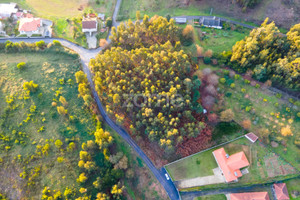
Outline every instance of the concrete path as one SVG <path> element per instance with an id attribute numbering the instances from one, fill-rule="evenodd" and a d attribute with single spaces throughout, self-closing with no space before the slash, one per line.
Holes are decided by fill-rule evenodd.
<path id="1" fill-rule="evenodd" d="M 96 33 L 92 33 L 92 35 L 91 35 L 88 33 L 84 34 L 86 35 L 87 43 L 88 43 L 88 47 L 89 49 L 93 49 L 97 48 L 97 42 Z"/>
<path id="2" fill-rule="evenodd" d="M 226 183 L 225 182 L 224 176 L 221 173 L 220 169 L 219 168 L 215 168 L 214 170 L 213 168 L 214 175 L 210 176 L 200 177 L 190 179 L 186 179 L 175 182 L 175 186 L 176 185 L 178 189 L 190 188 L 193 187 L 202 186 L 212 184 Z"/>

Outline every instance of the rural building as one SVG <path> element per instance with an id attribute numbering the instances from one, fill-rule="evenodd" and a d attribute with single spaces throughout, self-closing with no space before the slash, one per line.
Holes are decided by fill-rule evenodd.
<path id="1" fill-rule="evenodd" d="M 202 17 L 199 19 L 199 23 L 203 25 L 205 27 L 209 27 L 213 28 L 222 29 L 221 19 L 217 17 L 211 17 L 207 16 L 209 17 Z"/>
<path id="2" fill-rule="evenodd" d="M 244 152 L 239 152 L 234 154 L 230 156 L 225 152 L 224 148 L 220 148 L 220 149 L 213 151 L 213 154 L 218 166 L 225 178 L 226 182 L 238 181 L 238 178 L 242 176 L 242 172 L 239 170 L 242 168 L 249 166 L 249 163 Z"/>
<path id="3" fill-rule="evenodd" d="M 42 29 L 41 31 L 42 25 L 42 19 L 38 18 L 34 18 L 32 15 L 28 15 L 25 17 L 20 19 L 19 28 L 19 30 L 20 34 L 24 34 L 28 36 L 29 37 L 33 35 L 34 34 L 42 34 Z"/>
<path id="4" fill-rule="evenodd" d="M 176 17 L 175 20 L 176 23 L 179 24 L 186 24 L 187 20 L 186 18 L 180 18 Z"/>
<path id="5" fill-rule="evenodd" d="M 84 18 L 82 22 L 82 32 L 85 33 L 89 33 L 90 35 L 91 37 L 93 32 L 97 32 L 97 19 L 95 18 Z"/>
<path id="6" fill-rule="evenodd" d="M 248 193 L 234 193 L 230 194 L 228 200 L 269 200 L 269 197 L 268 192 L 250 192 Z"/>
<path id="7" fill-rule="evenodd" d="M 18 8 L 16 3 L 2 3 L 4 4 L 0 4 L 0 19 L 8 18 L 12 16 L 12 15 L 17 13 L 18 12 Z"/>
<path id="8" fill-rule="evenodd" d="M 289 196 L 287 188 L 285 183 L 276 183 L 278 184 L 273 184 L 273 190 L 275 194 L 276 200 L 288 200 L 290 199 Z"/>
<path id="9" fill-rule="evenodd" d="M 255 143 L 256 142 L 258 138 L 254 133 L 251 132 L 245 135 L 245 137 L 250 141 L 253 143 Z"/>

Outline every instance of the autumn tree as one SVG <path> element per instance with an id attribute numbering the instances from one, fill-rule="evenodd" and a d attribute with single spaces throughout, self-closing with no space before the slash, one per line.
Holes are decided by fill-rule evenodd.
<path id="1" fill-rule="evenodd" d="M 195 36 L 194 29 L 192 25 L 187 25 L 183 30 L 182 32 L 181 41 L 183 45 L 187 46 L 191 45 L 194 41 L 195 40 Z"/>
<path id="2" fill-rule="evenodd" d="M 247 119 L 248 120 L 243 120 L 242 123 L 242 127 L 247 130 L 249 130 L 251 127 L 251 123 L 252 125 L 251 120 Z"/>
<path id="3" fill-rule="evenodd" d="M 281 135 L 284 136 L 292 136 L 293 134 L 289 125 L 288 125 L 285 127 L 281 128 Z"/>
<path id="4" fill-rule="evenodd" d="M 227 110 L 221 112 L 220 119 L 222 121 L 227 122 L 231 122 L 234 118 L 234 114 L 232 110 L 231 109 L 227 109 Z"/>

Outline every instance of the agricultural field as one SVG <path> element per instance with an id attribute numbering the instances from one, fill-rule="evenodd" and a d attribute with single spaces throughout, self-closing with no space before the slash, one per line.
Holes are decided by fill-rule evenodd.
<path id="1" fill-rule="evenodd" d="M 271 146 L 273 145 L 273 151 L 279 154 L 299 170 L 300 168 L 300 163 L 299 158 L 300 150 L 296 143 L 299 139 L 300 135 L 300 117 L 297 116 L 300 110 L 299 106 L 296 106 L 296 101 L 291 98 L 285 97 L 281 94 L 272 92 L 262 85 L 262 86 L 255 81 L 251 81 L 238 75 L 233 75 L 233 73 L 225 70 L 220 73 L 220 78 L 226 82 L 220 85 L 221 93 L 224 94 L 224 107 L 233 109 L 235 115 L 234 120 L 238 123 L 242 125 L 244 120 L 250 119 L 251 124 L 248 130 L 254 132 L 264 139 L 265 143 Z M 282 129 L 290 126 L 290 128 L 292 135 L 283 137 L 281 133 Z"/>
<path id="2" fill-rule="evenodd" d="M 150 16 L 158 15 L 165 16 L 169 13 L 171 16 L 198 15 L 205 15 L 203 16 L 211 15 L 230 18 L 252 25 L 259 24 L 267 17 L 276 22 L 281 27 L 288 29 L 292 25 L 299 21 L 299 10 L 300 6 L 299 2 L 295 1 L 269 0 L 262 1 L 257 5 L 252 8 L 243 9 L 243 7 L 231 1 L 206 0 L 198 1 L 184 1 L 166 0 L 168 1 L 160 0 L 123 0 L 122 3 L 119 15 L 119 20 L 125 20 L 129 18 L 134 19 L 136 11 L 140 11 L 142 14 L 146 14 Z M 190 2 L 187 4 L 184 2 Z"/>
<path id="3" fill-rule="evenodd" d="M 237 185 L 242 186 L 240 185 L 254 184 L 277 180 L 287 176 L 294 176 L 297 174 L 297 170 L 291 166 L 280 157 L 275 154 L 270 148 L 266 147 L 258 141 L 256 143 L 252 144 L 249 140 L 244 137 L 221 146 L 206 151 L 200 152 L 191 156 L 165 166 L 169 173 L 174 181 L 177 181 L 182 179 L 186 179 L 213 175 L 213 169 L 218 167 L 212 153 L 215 150 L 223 147 L 229 155 L 242 151 L 244 152 L 250 164 L 248 169 L 249 173 L 244 175 L 239 179 L 238 183 L 230 183 L 231 186 Z M 211 187 L 226 186 L 227 184 L 223 183 L 225 184 L 211 185 Z M 203 187 L 210 187 L 210 185 L 206 185 L 208 186 Z"/>

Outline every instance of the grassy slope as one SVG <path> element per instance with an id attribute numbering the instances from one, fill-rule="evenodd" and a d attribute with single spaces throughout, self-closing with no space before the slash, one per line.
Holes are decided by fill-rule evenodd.
<path id="1" fill-rule="evenodd" d="M 93 132 L 95 128 L 91 114 L 81 108 L 84 101 L 78 98 L 77 86 L 68 84 L 60 85 L 59 80 L 63 78 L 67 81 L 69 79 L 75 80 L 74 73 L 80 69 L 80 62 L 72 57 L 55 53 L 21 53 L 19 54 L 0 54 L 1 60 L 0 76 L 2 81 L 1 87 L 0 104 L 1 109 L 0 115 L 3 115 L 6 106 L 5 97 L 11 95 L 15 96 L 15 105 L 18 106 L 15 110 L 9 111 L 10 115 L 5 122 L 5 126 L 0 128 L 0 132 L 10 137 L 14 138 L 11 132 L 15 130 L 18 132 L 25 132 L 28 138 L 24 139 L 25 144 L 14 144 L 14 139 L 10 142 L 1 142 L 2 145 L 11 146 L 11 150 L 6 153 L 1 150 L 0 157 L 4 159 L 4 165 L 0 170 L 5 170 L 11 168 L 17 168 L 13 173 L 17 173 L 22 171 L 23 162 L 13 164 L 12 161 L 17 155 L 22 155 L 22 160 L 35 154 L 36 149 L 36 145 L 44 145 L 48 139 L 51 147 L 49 155 L 34 161 L 29 159 L 29 163 L 25 165 L 28 170 L 41 165 L 41 175 L 36 182 L 38 182 L 36 190 L 31 190 L 29 194 L 32 197 L 38 198 L 44 185 L 51 186 L 52 188 L 64 190 L 66 185 L 72 185 L 77 176 L 77 168 L 73 168 L 78 162 L 78 148 L 73 152 L 60 152 L 56 149 L 53 141 L 60 139 L 63 143 L 68 144 L 65 140 L 74 137 L 75 141 L 85 141 L 92 137 L 88 134 Z M 55 94 L 59 87 L 61 92 L 68 102 L 68 106 L 69 114 L 74 116 L 79 120 L 74 124 L 64 117 L 58 115 L 55 107 L 51 107 L 51 103 L 54 98 L 58 99 Z M 32 81 L 40 85 L 38 91 L 30 96 L 29 100 L 18 99 L 23 92 L 22 85 L 25 81 Z M 36 112 L 32 113 L 31 119 L 26 124 L 24 121 L 29 113 L 29 109 L 31 105 L 36 105 Z M 28 63 L 26 67 L 22 72 L 16 68 L 16 64 L 23 61 Z M 58 163 L 56 160 L 58 156 L 63 156 L 66 160 L 62 163 Z M 43 125 L 45 130 L 39 133 L 38 131 Z M 22 183 L 18 189 L 24 189 Z M 22 182 L 16 178 L 15 182 Z M 45 118 L 45 122 L 42 122 L 42 118 Z M 77 147 L 81 145 L 76 142 Z M 38 94 L 43 94 L 39 98 Z"/>

